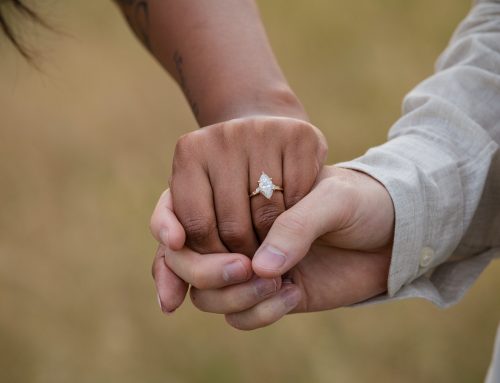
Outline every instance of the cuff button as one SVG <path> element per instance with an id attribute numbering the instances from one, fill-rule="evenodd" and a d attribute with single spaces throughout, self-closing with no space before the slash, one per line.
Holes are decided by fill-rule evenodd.
<path id="1" fill-rule="evenodd" d="M 421 268 L 425 268 L 429 266 L 433 260 L 435 256 L 435 253 L 433 249 L 429 247 L 424 247 L 421 251 L 420 262 L 420 266 Z"/>

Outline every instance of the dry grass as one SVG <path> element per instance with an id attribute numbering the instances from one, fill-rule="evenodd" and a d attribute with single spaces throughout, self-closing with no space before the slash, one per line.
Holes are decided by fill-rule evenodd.
<path id="1" fill-rule="evenodd" d="M 173 147 L 177 136 L 196 127 L 179 90 L 131 36 L 111 3 L 92 0 L 78 2 L 51 1 L 44 13 L 70 37 L 46 34 L 32 37 L 44 54 L 41 74 L 26 65 L 2 42 L 0 68 L 0 202 L 0 381 L 9 383 L 106 382 L 366 382 L 477 382 L 483 380 L 499 315 L 500 264 L 493 264 L 459 305 L 443 312 L 424 302 L 416 301 L 290 317 L 267 329 L 244 334 L 228 328 L 221 317 L 199 313 L 188 303 L 172 317 L 165 318 L 157 308 L 149 268 L 155 246 L 147 230 L 148 218 L 157 197 L 166 184 Z M 330 162 L 348 159 L 385 140 L 386 130 L 397 117 L 403 94 L 432 71 L 433 62 L 468 7 L 469 0 L 383 0 L 294 2 L 279 0 L 260 2 L 275 50 L 290 80 L 316 124 L 324 130 L 330 141 Z"/>

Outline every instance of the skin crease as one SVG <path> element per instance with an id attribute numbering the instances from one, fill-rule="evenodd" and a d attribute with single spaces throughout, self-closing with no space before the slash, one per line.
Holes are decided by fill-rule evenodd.
<path id="1" fill-rule="evenodd" d="M 277 321 L 288 312 L 309 312 L 331 309 L 356 303 L 377 295 L 386 291 L 394 228 L 394 211 L 391 198 L 386 190 L 379 182 L 362 173 L 327 165 L 321 172 L 311 193 L 276 220 L 260 249 L 270 245 L 278 248 L 287 255 L 287 262 L 280 268 L 272 270 L 259 266 L 258 252 L 251 263 L 244 263 L 244 267 L 256 274 L 248 281 L 241 283 L 225 282 L 221 277 L 225 265 L 236 260 L 244 261 L 245 257 L 240 254 L 213 254 L 201 256 L 183 246 L 183 230 L 172 211 L 170 192 L 166 192 L 153 215 L 151 225 L 152 232 L 157 238 L 160 230 L 167 228 L 172 235 L 168 248 L 164 247 L 154 262 L 154 269 L 159 270 L 168 268 L 181 275 L 195 287 L 191 287 L 191 298 L 196 307 L 204 311 L 225 314 L 228 323 L 238 329 L 249 330 L 265 326 Z M 157 272 L 154 277 L 162 301 L 181 303 L 187 288 L 176 291 L 165 283 L 163 277 Z M 277 283 L 271 293 L 259 297 L 256 292 L 256 279 L 268 280 L 286 274 L 294 283 Z"/>

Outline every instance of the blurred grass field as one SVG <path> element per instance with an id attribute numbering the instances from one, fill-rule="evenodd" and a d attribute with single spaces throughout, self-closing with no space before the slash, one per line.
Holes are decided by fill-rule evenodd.
<path id="1" fill-rule="evenodd" d="M 346 382 L 482 382 L 489 362 L 497 323 L 500 319 L 500 262 L 491 265 L 460 304 L 444 312 L 423 301 L 408 301 L 377 306 L 291 316 L 266 329 L 244 334 L 228 327 L 222 317 L 198 312 L 188 302 L 170 318 L 160 314 L 149 270 L 155 246 L 148 232 L 148 218 L 159 194 L 165 187 L 176 137 L 196 127 L 185 101 L 176 86 L 134 39 L 111 2 L 94 0 L 65 2 L 53 0 L 40 2 L 40 11 L 63 35 L 37 32 L 24 37 L 43 54 L 38 60 L 42 73 L 29 66 L 1 39 L 0 48 L 0 383 L 117 382 Z M 467 14 L 470 0 L 328 0 L 302 1 L 276 0 L 258 2 L 274 48 L 288 79 L 306 107 L 314 123 L 326 133 L 330 146 L 330 162 L 347 160 L 384 141 L 389 127 L 397 119 L 404 94 L 432 72 L 433 64 L 458 22 Z"/>

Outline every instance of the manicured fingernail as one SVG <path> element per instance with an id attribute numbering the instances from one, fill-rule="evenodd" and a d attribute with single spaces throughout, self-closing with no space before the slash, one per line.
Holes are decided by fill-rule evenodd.
<path id="1" fill-rule="evenodd" d="M 168 311 L 163 305 L 160 298 L 159 294 L 157 294 L 157 298 L 158 304 L 162 312 L 166 315 L 172 315 L 175 311 L 176 310 L 170 311 Z"/>
<path id="2" fill-rule="evenodd" d="M 273 270 L 277 270 L 281 268 L 285 264 L 286 260 L 286 256 L 282 252 L 270 245 L 266 245 L 255 254 L 254 260 L 254 264 L 259 267 L 264 269 Z"/>
<path id="3" fill-rule="evenodd" d="M 223 277 L 224 281 L 231 283 L 246 281 L 248 277 L 248 273 L 243 264 L 240 260 L 238 260 L 228 264 L 224 266 L 223 271 Z"/>
<path id="4" fill-rule="evenodd" d="M 295 288 L 288 288 L 290 289 L 285 289 L 281 294 L 281 298 L 286 308 L 290 310 L 297 306 L 301 298 L 301 294 L 299 289 Z"/>
<path id="5" fill-rule="evenodd" d="M 277 282 L 273 279 L 257 279 L 254 283 L 255 288 L 258 296 L 260 297 L 264 297 L 271 294 L 276 292 L 278 287 Z"/>
<path id="6" fill-rule="evenodd" d="M 160 239 L 162 243 L 168 247 L 168 230 L 166 229 L 162 229 L 159 234 Z"/>

